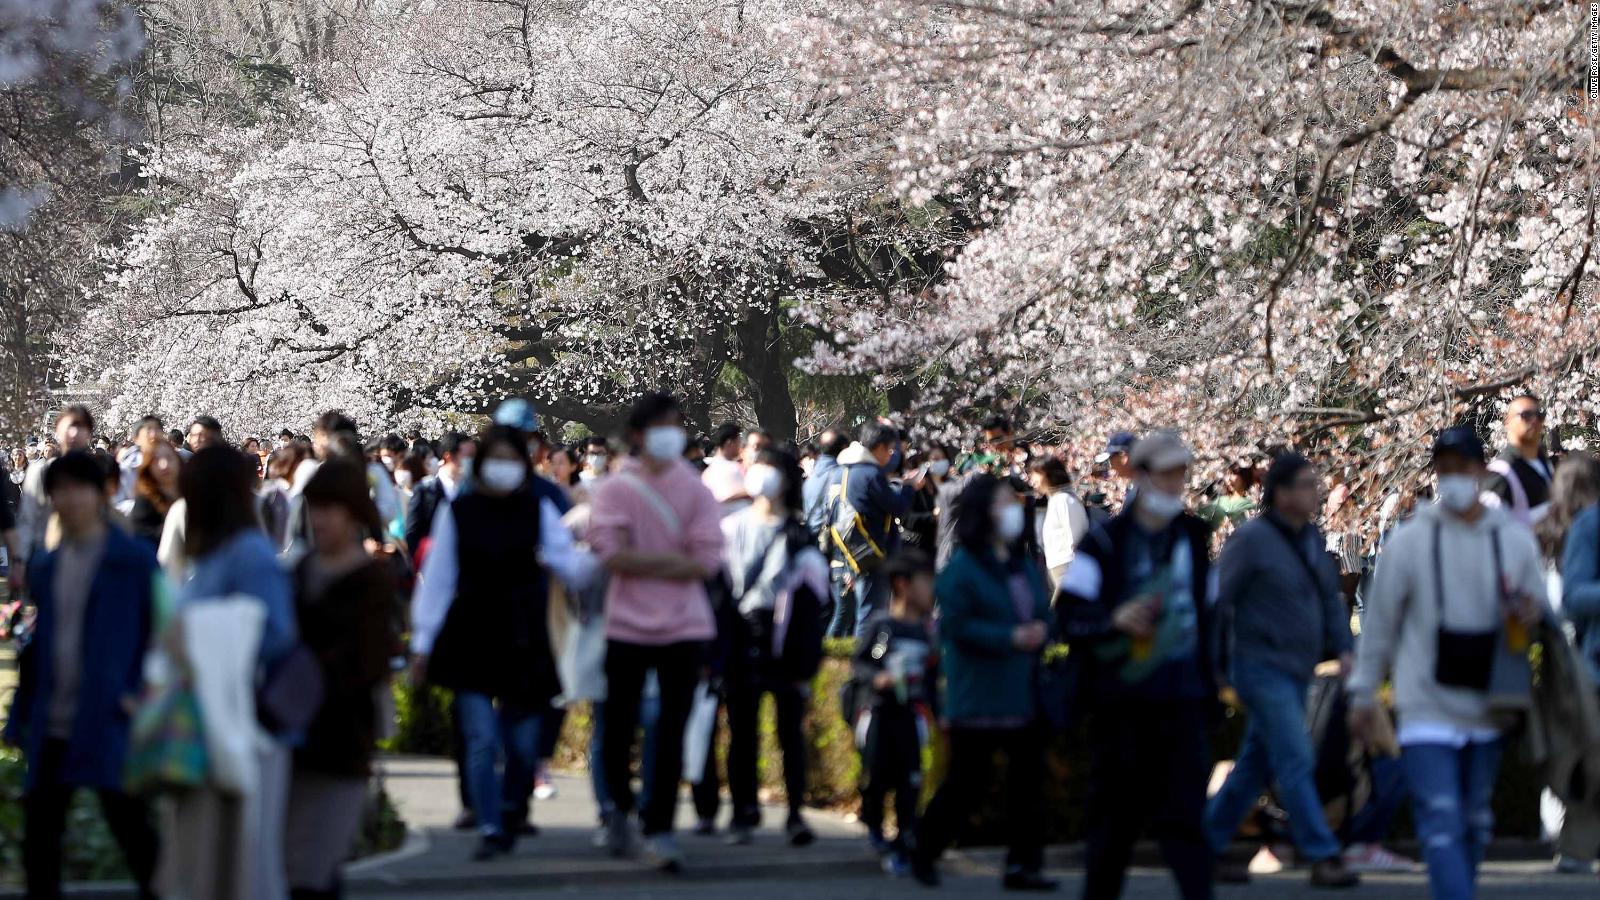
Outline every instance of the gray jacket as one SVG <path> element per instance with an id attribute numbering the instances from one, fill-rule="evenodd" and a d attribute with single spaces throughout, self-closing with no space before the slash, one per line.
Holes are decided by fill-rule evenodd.
<path id="1" fill-rule="evenodd" d="M 1318 529 L 1309 523 L 1291 538 L 1300 546 L 1292 547 L 1289 527 L 1269 511 L 1242 524 L 1226 543 L 1218 564 L 1218 597 L 1227 659 L 1269 665 L 1293 677 L 1309 679 L 1318 663 L 1351 651 L 1350 617 L 1339 590 L 1337 572 Z"/>
<path id="2" fill-rule="evenodd" d="M 1491 706 L 1489 693 L 1439 684 L 1436 678 L 1438 632 L 1441 624 L 1458 631 L 1488 631 L 1500 628 L 1502 614 L 1491 540 L 1499 540 L 1503 574 L 1510 590 L 1526 593 L 1547 607 L 1545 572 L 1533 533 L 1500 508 L 1487 508 L 1475 522 L 1468 522 L 1429 503 L 1392 534 L 1379 557 L 1362 633 L 1357 664 L 1348 685 L 1353 706 L 1375 705 L 1377 688 L 1392 674 L 1395 706 L 1403 722 L 1468 730 L 1499 730 L 1505 722 Z M 1433 563 L 1436 527 L 1440 546 L 1440 565 L 1436 576 Z"/>

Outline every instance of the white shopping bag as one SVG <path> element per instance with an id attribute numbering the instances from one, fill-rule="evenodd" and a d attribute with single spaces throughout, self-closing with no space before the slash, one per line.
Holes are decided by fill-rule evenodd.
<path id="1" fill-rule="evenodd" d="M 595 618 L 586 622 L 573 618 L 568 620 L 564 645 L 558 663 L 562 694 L 557 702 L 564 707 L 579 702 L 605 701 L 607 694 L 607 685 L 605 673 L 607 642 L 604 619 Z"/>
<path id="2" fill-rule="evenodd" d="M 692 784 L 698 784 L 703 778 L 711 747 L 719 701 L 708 682 L 702 680 L 697 687 L 694 700 L 684 733 L 684 750 L 682 774 L 683 780 Z"/>

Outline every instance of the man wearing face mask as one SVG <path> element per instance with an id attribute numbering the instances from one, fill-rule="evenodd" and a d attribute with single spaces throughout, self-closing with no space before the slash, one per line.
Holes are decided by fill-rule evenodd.
<path id="1" fill-rule="evenodd" d="M 1374 752 L 1393 752 L 1383 745 L 1397 740 L 1435 898 L 1473 897 L 1477 870 L 1493 832 L 1491 800 L 1506 732 L 1531 681 L 1526 658 L 1528 637 L 1547 613 L 1546 582 L 1535 537 L 1503 508 L 1485 506 L 1480 499 L 1485 476 L 1484 445 L 1470 426 L 1442 430 L 1432 447 L 1439 503 L 1422 507 L 1388 539 L 1376 569 L 1366 608 L 1354 674 L 1349 683 L 1351 732 Z M 1397 735 L 1388 735 L 1375 692 L 1386 679 L 1392 680 L 1400 725 Z"/>
<path id="2" fill-rule="evenodd" d="M 720 568 L 722 550 L 721 509 L 692 466 L 681 457 L 688 440 L 678 400 L 667 394 L 648 394 L 635 403 L 626 420 L 630 457 L 594 490 L 588 541 L 611 575 L 606 597 L 607 683 L 602 757 L 615 808 L 608 821 L 608 847 L 617 856 L 629 855 L 633 845 L 631 816 L 637 804 L 631 785 L 631 764 L 646 673 L 655 670 L 661 695 L 651 787 L 641 826 L 653 862 L 664 871 L 679 872 L 684 857 L 672 833 L 682 767 L 683 735 L 700 674 L 704 643 L 716 637 L 716 625 L 704 582 Z"/>
<path id="3" fill-rule="evenodd" d="M 591 435 L 585 442 L 585 453 L 582 469 L 579 474 L 580 480 L 585 486 L 591 486 L 609 472 L 611 457 L 609 445 L 605 438 L 597 435 Z"/>
<path id="4" fill-rule="evenodd" d="M 1128 456 L 1138 491 L 1117 517 L 1090 530 L 1072 558 L 1057 593 L 1057 609 L 1091 707 L 1092 768 L 1084 897 L 1091 900 L 1120 897 L 1134 844 L 1148 825 L 1153 828 L 1184 900 L 1210 900 L 1213 856 L 1202 825 L 1211 763 L 1207 742 L 1208 710 L 1216 695 L 1207 636 L 1212 616 L 1208 525 L 1186 510 L 1185 494 L 1192 454 L 1175 432 L 1155 432 L 1134 444 Z"/>

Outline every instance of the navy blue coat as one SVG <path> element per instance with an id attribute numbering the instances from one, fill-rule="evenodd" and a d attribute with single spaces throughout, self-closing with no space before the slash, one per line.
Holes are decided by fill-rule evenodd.
<path id="1" fill-rule="evenodd" d="M 114 526 L 108 528 L 102 559 L 91 585 L 84 615 L 81 661 L 82 672 L 76 713 L 62 770 L 62 783 L 80 787 L 121 789 L 131 720 L 124 701 L 137 698 L 141 692 L 143 659 L 151 637 L 155 582 L 159 569 L 154 550 Z M 22 747 L 29 762 L 28 788 L 32 789 L 35 769 L 47 732 L 54 677 L 57 612 L 53 596 L 58 550 L 35 554 L 29 562 L 28 581 L 38 610 L 37 627 L 20 659 L 19 683 L 7 725 L 8 735 Z"/>

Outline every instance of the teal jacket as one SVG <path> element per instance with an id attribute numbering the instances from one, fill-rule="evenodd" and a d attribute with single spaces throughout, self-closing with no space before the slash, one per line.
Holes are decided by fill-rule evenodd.
<path id="1" fill-rule="evenodd" d="M 945 714 L 955 726 L 1032 722 L 1037 716 L 1037 671 L 1040 654 L 1019 652 L 1012 644 L 1013 629 L 1027 621 L 1041 620 L 1055 630 L 1045 583 L 1035 564 L 1018 555 L 1003 563 L 991 550 L 978 554 L 960 546 L 937 578 L 936 591 L 940 612 L 939 624 L 943 654 L 941 664 L 945 677 Z M 1011 577 L 1023 577 L 1032 600 L 1032 614 L 1026 620 L 1018 615 L 1009 584 Z"/>

